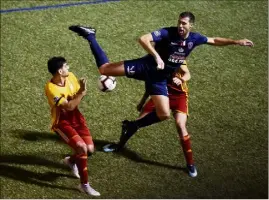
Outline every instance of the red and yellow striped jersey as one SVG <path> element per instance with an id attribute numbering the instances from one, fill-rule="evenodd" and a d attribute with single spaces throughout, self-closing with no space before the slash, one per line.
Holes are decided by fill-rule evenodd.
<path id="1" fill-rule="evenodd" d="M 60 106 L 66 100 L 71 100 L 78 91 L 80 89 L 80 85 L 77 79 L 73 73 L 69 72 L 69 76 L 67 77 L 66 78 L 65 85 L 63 86 L 59 86 L 55 84 L 50 81 L 47 82 L 45 86 L 45 93 L 48 99 L 48 102 L 50 106 L 51 112 L 51 127 L 52 127 L 58 123 L 60 115 L 63 112 Z"/>

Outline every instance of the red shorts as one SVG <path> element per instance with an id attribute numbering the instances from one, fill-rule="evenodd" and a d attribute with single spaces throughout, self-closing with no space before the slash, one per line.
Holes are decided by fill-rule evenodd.
<path id="1" fill-rule="evenodd" d="M 76 115 L 76 120 L 71 121 L 66 119 L 60 119 L 58 123 L 58 124 L 53 127 L 53 130 L 58 133 L 65 142 L 70 146 L 75 149 L 77 146 L 77 142 L 81 142 L 86 144 L 87 145 L 93 145 L 93 143 L 92 136 L 91 136 L 89 128 L 87 126 L 86 121 L 82 114 L 78 112 L 78 113 L 74 114 Z"/>
<path id="2" fill-rule="evenodd" d="M 173 112 L 177 112 L 186 113 L 188 116 L 188 95 L 185 93 L 182 93 L 178 94 L 169 94 L 169 102 L 170 108 Z M 151 111 L 155 110 L 155 106 L 151 98 L 144 106 L 142 112 L 144 113 L 153 112 Z"/>

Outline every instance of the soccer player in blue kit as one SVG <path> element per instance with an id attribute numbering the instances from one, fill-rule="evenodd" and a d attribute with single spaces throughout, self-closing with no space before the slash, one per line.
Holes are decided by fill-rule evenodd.
<path id="1" fill-rule="evenodd" d="M 109 76 L 128 76 L 126 77 L 145 81 L 145 89 L 150 94 L 155 106 L 155 111 L 152 112 L 140 119 L 133 121 L 124 120 L 122 124 L 122 134 L 117 148 L 120 149 L 124 146 L 127 140 L 140 128 L 168 119 L 170 115 L 169 101 L 167 87 L 167 80 L 176 69 L 179 68 L 184 61 L 194 48 L 202 44 L 208 44 L 216 46 L 236 45 L 253 47 L 253 42 L 247 39 L 234 40 L 232 39 L 216 37 L 217 38 L 207 37 L 191 31 L 195 21 L 195 16 L 190 12 L 184 12 L 179 15 L 177 27 L 172 27 L 162 28 L 151 33 L 145 34 L 139 38 L 139 43 L 148 53 L 146 56 L 136 59 L 120 61 L 121 62 L 110 62 L 105 53 L 96 40 L 96 31 L 94 28 L 77 25 L 71 26 L 68 28 L 72 31 L 85 38 L 89 43 L 93 55 L 100 73 Z M 189 170 L 196 169 L 192 165 Z M 152 44 L 153 41 L 155 45 Z"/>

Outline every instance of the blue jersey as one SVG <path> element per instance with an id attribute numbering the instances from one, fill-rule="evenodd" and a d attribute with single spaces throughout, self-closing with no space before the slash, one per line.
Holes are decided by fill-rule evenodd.
<path id="1" fill-rule="evenodd" d="M 145 81 L 146 91 L 151 95 L 168 95 L 167 85 L 167 81 L 177 68 L 179 68 L 184 61 L 194 48 L 199 45 L 207 43 L 207 37 L 204 36 L 198 33 L 190 32 L 188 38 L 184 39 L 178 34 L 178 27 L 168 27 L 152 32 L 153 41 L 155 42 L 155 48 L 165 64 L 165 68 L 162 70 L 157 70 L 157 64 L 153 56 L 149 54 L 141 58 L 129 60 L 125 60 L 124 63 L 125 73 L 127 77 Z"/>
<path id="2" fill-rule="evenodd" d="M 178 28 L 176 27 L 169 27 L 167 28 L 163 28 L 159 30 L 155 31 L 151 33 L 153 38 L 153 40 L 156 44 L 155 48 L 164 62 L 166 68 L 170 68 L 175 69 L 179 67 L 184 61 L 194 48 L 199 45 L 207 43 L 207 37 L 204 36 L 198 33 L 190 32 L 188 37 L 184 40 L 178 33 Z"/>

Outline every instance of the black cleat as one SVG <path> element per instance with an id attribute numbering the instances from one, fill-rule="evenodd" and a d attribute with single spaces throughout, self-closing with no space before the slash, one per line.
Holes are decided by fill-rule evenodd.
<path id="1" fill-rule="evenodd" d="M 123 121 L 122 122 L 122 130 L 120 140 L 120 142 L 118 143 L 119 147 L 117 148 L 122 148 L 126 143 L 129 139 L 138 129 L 137 125 L 133 122 L 131 121 L 125 120 Z"/>
<path id="2" fill-rule="evenodd" d="M 138 128 L 134 122 L 126 120 L 125 119 L 122 123 L 122 130 L 120 140 L 117 144 L 108 144 L 104 146 L 103 147 L 103 151 L 106 152 L 118 152 L 122 150 L 129 139 L 138 129 Z"/>
<path id="3" fill-rule="evenodd" d="M 77 25 L 72 25 L 74 26 L 70 26 L 69 29 L 70 30 L 76 33 L 80 36 L 84 37 L 85 39 L 88 35 L 92 34 L 95 35 L 96 33 L 96 29 L 92 28 L 93 27 L 88 27 Z"/>

